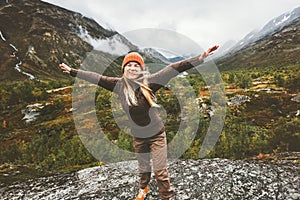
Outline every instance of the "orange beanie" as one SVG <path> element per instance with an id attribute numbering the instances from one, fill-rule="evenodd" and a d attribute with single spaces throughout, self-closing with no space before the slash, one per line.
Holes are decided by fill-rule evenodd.
<path id="1" fill-rule="evenodd" d="M 139 53 L 135 52 L 131 52 L 127 54 L 124 58 L 122 64 L 122 73 L 124 73 L 124 68 L 127 63 L 132 62 L 136 62 L 140 64 L 142 68 L 142 70 L 146 70 L 145 69 L 144 61 L 142 57 Z"/>

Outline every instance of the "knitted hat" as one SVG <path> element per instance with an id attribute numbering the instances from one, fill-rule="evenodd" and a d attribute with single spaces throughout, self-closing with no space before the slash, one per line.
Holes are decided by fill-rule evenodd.
<path id="1" fill-rule="evenodd" d="M 127 54 L 124 58 L 122 64 L 122 73 L 124 73 L 124 68 L 127 63 L 132 62 L 136 62 L 141 66 L 142 70 L 146 70 L 145 69 L 144 61 L 142 57 L 139 53 L 135 52 L 131 52 Z"/>

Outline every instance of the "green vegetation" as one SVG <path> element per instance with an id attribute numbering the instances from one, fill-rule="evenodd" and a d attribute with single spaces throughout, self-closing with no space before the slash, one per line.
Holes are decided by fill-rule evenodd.
<path id="1" fill-rule="evenodd" d="M 85 149 L 78 136 L 75 131 L 72 116 L 65 111 L 66 99 L 62 97 L 57 97 L 53 98 L 52 94 L 47 92 L 47 90 L 63 87 L 70 84 L 70 81 L 60 82 L 49 82 L 27 81 L 29 82 L 17 83 L 9 85 L 1 85 L 1 93 L 7 94 L 1 98 L 1 110 L 3 114 L 0 118 L 3 126 L 0 126 L 1 136 L 1 154 L 0 163 L 8 163 L 23 164 L 41 167 L 48 170 L 55 169 L 71 168 L 77 165 L 82 165 L 96 161 Z M 40 111 L 40 117 L 33 123 L 28 124 L 22 120 L 21 110 L 28 104 L 38 102 L 42 103 L 44 107 Z"/>
<path id="2" fill-rule="evenodd" d="M 59 93 L 51 93 L 46 90 L 72 85 L 73 79 L 63 82 L 50 82 L 28 81 L 1 85 L 0 109 L 2 113 L 0 117 L 0 144 L 0 164 L 11 163 L 18 165 L 25 165 L 46 170 L 67 170 L 95 165 L 99 162 L 88 152 L 77 134 L 73 120 L 71 98 L 71 92 L 63 90 Z M 299 103 L 290 101 L 292 94 L 299 93 L 300 77 L 299 66 L 288 66 L 252 70 L 228 71 L 222 72 L 222 78 L 226 87 L 228 98 L 238 94 L 250 96 L 251 102 L 236 106 L 227 106 L 225 124 L 220 137 L 214 149 L 206 156 L 210 158 L 217 157 L 237 159 L 243 159 L 258 155 L 260 153 L 268 153 L 286 151 L 299 151 L 300 123 L 299 117 L 294 116 L 298 108 L 299 111 Z M 116 123 L 111 107 L 112 94 L 104 89 L 98 88 L 96 94 L 96 112 L 99 123 L 108 139 L 123 149 L 133 151 L 131 136 L 121 131 Z M 177 133 L 180 116 L 180 110 L 177 98 L 168 88 L 162 88 L 157 95 L 158 101 L 168 113 L 165 123 L 169 143 Z M 202 112 L 197 132 L 193 142 L 182 157 L 197 159 L 203 141 L 209 125 L 210 117 Z M 22 120 L 23 116 L 21 112 L 28 104 L 32 104 L 38 102 L 44 105 L 37 120 L 29 123 Z M 200 75 L 190 74 L 187 79 L 197 95 L 202 97 L 204 89 L 206 85 Z M 254 91 L 262 87 L 266 87 L 276 91 L 277 87 L 282 87 L 284 91 L 273 93 L 268 93 L 264 91 Z M 210 107 L 210 95 L 203 102 Z M 86 122 L 84 126 L 88 128 L 94 124 Z M 187 127 L 184 132 L 190 131 Z M 259 81 L 259 84 L 252 84 Z"/>

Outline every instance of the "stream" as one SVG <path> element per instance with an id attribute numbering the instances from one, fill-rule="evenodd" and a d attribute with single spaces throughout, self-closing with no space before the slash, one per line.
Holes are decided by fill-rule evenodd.
<path id="1" fill-rule="evenodd" d="M 14 49 L 14 52 L 12 53 L 12 57 L 15 57 L 18 62 L 15 66 L 15 69 L 19 72 L 25 75 L 31 80 L 35 79 L 35 77 L 31 74 L 26 72 L 21 69 L 22 62 L 17 55 L 18 51 L 18 50 L 13 44 L 9 44 L 10 47 Z M 1 31 L 0 32 L 0 38 L 5 42 L 7 42 L 6 38 L 3 35 Z"/>

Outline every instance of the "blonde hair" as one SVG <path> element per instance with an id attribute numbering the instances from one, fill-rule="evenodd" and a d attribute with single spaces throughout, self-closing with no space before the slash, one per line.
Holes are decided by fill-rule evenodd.
<path id="1" fill-rule="evenodd" d="M 147 78 L 144 76 L 136 80 L 129 80 L 131 81 L 139 85 L 142 93 L 151 107 L 159 107 L 159 106 L 156 102 L 156 98 L 154 94 L 150 88 L 149 89 Z M 127 76 L 123 76 L 125 84 L 124 91 L 125 96 L 127 104 L 137 106 L 138 104 L 138 103 L 133 86 L 128 82 L 130 81 L 125 77 Z M 141 72 L 144 74 L 145 72 L 146 71 Z"/>

